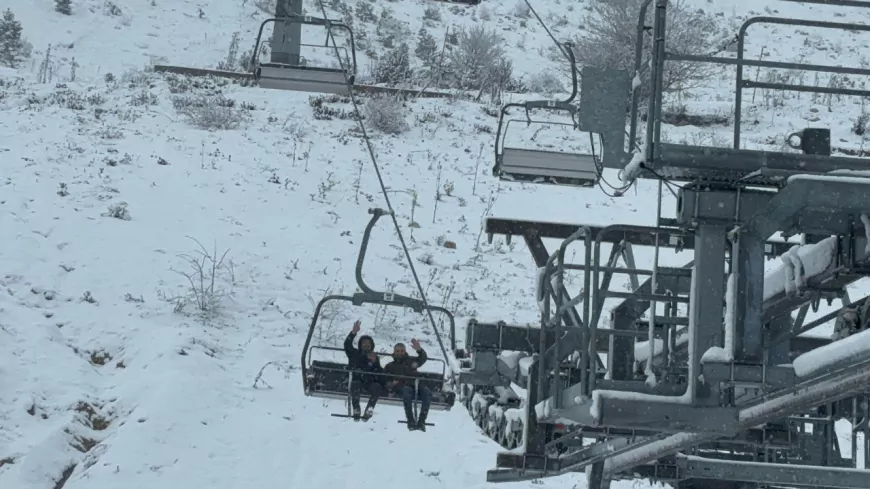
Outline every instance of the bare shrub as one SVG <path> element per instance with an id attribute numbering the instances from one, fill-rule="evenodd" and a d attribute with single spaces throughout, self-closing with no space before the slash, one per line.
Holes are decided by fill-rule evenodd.
<path id="1" fill-rule="evenodd" d="M 175 311 L 180 312 L 188 305 L 192 305 L 200 312 L 209 314 L 216 312 L 222 301 L 228 294 L 221 284 L 226 279 L 225 275 L 230 275 L 229 280 L 232 280 L 232 260 L 227 259 L 229 248 L 218 256 L 216 244 L 211 252 L 195 239 L 188 237 L 200 247 L 191 254 L 183 254 L 177 255 L 187 263 L 188 269 L 183 271 L 173 270 L 186 278 L 189 288 L 186 295 L 165 299 L 175 302 Z"/>
<path id="2" fill-rule="evenodd" d="M 244 109 L 236 106 L 235 101 L 220 95 L 198 95 L 194 96 L 179 96 L 172 99 L 175 109 L 187 118 L 189 123 L 198 128 L 209 130 L 227 130 L 239 128 L 247 120 L 248 115 Z"/>
<path id="3" fill-rule="evenodd" d="M 565 91 L 565 87 L 558 75 L 552 72 L 539 72 L 534 74 L 525 82 L 526 88 L 530 91 L 549 95 Z"/>
<path id="4" fill-rule="evenodd" d="M 614 0 L 607 2 L 591 2 L 591 12 L 585 19 L 587 31 L 574 42 L 576 60 L 580 65 L 622 69 L 632 72 L 634 67 L 636 31 L 642 0 Z M 724 48 L 724 32 L 717 23 L 715 17 L 699 9 L 691 9 L 684 0 L 670 0 L 667 9 L 666 49 L 672 53 L 697 55 L 710 54 Z M 664 86 L 665 91 L 692 88 L 708 78 L 714 68 L 709 64 L 682 62 L 668 62 L 665 67 Z M 645 41 L 645 63 L 649 58 L 650 41 L 648 37 Z M 646 25 L 652 25 L 654 8 L 649 8 Z M 645 97 L 648 91 L 648 84 L 644 84 L 641 95 Z"/>
<path id="5" fill-rule="evenodd" d="M 852 132 L 856 135 L 860 136 L 864 136 L 867 132 L 868 125 L 870 125 L 870 113 L 861 111 L 863 112 L 853 121 Z"/>
<path id="6" fill-rule="evenodd" d="M 239 54 L 240 32 L 234 32 L 231 38 L 226 58 L 218 63 L 216 67 L 217 70 L 226 71 L 246 71 L 250 62 L 252 51 Z"/>
<path id="7" fill-rule="evenodd" d="M 365 119 L 376 129 L 387 134 L 399 134 L 408 130 L 409 126 L 406 121 L 405 116 L 405 110 L 402 101 L 396 97 L 382 94 L 374 96 L 368 100 L 363 109 Z"/>
<path id="8" fill-rule="evenodd" d="M 135 106 L 151 106 L 159 104 L 159 100 L 158 96 L 152 93 L 146 89 L 143 89 L 137 93 L 132 95 L 130 99 L 130 105 Z"/>

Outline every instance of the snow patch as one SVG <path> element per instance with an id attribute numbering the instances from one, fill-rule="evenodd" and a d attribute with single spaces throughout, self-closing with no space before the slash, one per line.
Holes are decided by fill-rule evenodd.
<path id="1" fill-rule="evenodd" d="M 22 459 L 9 466 L 9 470 L 3 475 L 3 482 L 10 484 L 4 487 L 15 487 L 33 489 L 52 489 L 64 470 L 80 463 L 83 458 L 83 454 L 74 448 L 73 444 L 80 444 L 75 435 L 67 430 L 57 430 L 32 447 Z"/>

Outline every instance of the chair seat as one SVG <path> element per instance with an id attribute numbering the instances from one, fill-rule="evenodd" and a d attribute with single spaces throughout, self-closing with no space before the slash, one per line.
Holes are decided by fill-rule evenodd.
<path id="1" fill-rule="evenodd" d="M 306 380 L 306 392 L 309 396 L 330 399 L 346 399 L 348 395 L 348 380 L 351 370 L 346 364 L 323 361 L 312 361 L 309 376 Z M 430 392 L 430 410 L 449 410 L 455 402 L 455 392 L 444 390 L 444 379 L 441 374 L 435 373 L 422 372 L 417 375 L 420 386 L 428 388 Z M 380 398 L 379 402 L 388 405 L 402 405 L 402 399 L 394 393 L 390 393 Z M 359 398 L 368 400 L 367 392 L 363 390 Z M 383 375 L 384 383 L 390 379 L 390 375 Z"/>

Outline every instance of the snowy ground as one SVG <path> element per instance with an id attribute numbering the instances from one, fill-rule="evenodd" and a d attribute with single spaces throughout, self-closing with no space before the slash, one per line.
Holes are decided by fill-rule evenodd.
<path id="1" fill-rule="evenodd" d="M 0 488 L 53 488 L 66 469 L 75 465 L 64 488 L 167 487 L 355 487 L 360 477 L 398 480 L 421 487 L 484 487 L 484 471 L 493 466 L 498 447 L 479 433 L 463 409 L 431 416 L 436 426 L 425 433 L 408 433 L 395 422 L 401 412 L 384 406 L 369 424 L 350 424 L 329 417 L 343 403 L 303 398 L 297 361 L 314 303 L 326 293 L 353 292 L 353 267 L 368 208 L 385 206 L 352 120 L 314 120 L 308 95 L 246 88 L 131 72 L 152 61 L 212 68 L 224 58 L 231 33 L 241 32 L 243 50 L 264 14 L 254 4 L 120 3 L 120 16 L 103 2 L 79 2 L 72 20 L 51 11 L 51 2 L 11 2 L 35 50 L 33 62 L 17 72 L 0 71 L 0 156 L 3 162 L 0 221 L 6 245 L 0 251 Z M 469 103 L 422 100 L 408 104 L 409 134 L 375 137 L 378 156 L 405 233 L 430 301 L 453 309 L 461 326 L 469 317 L 523 323 L 537 320 L 532 297 L 535 268 L 522 243 L 487 242 L 479 227 L 484 215 L 597 224 L 655 222 L 655 184 L 644 183 L 621 199 L 608 198 L 599 191 L 500 183 L 491 177 L 494 118 L 488 108 Z M 755 102 L 743 113 L 756 116 L 747 145 L 781 147 L 783 136 L 812 122 L 834 130 L 835 145 L 859 150 L 864 142 L 849 129 L 862 110 L 858 102 L 789 97 L 759 90 Z M 868 42 L 854 33 L 838 37 L 781 27 L 751 40 L 749 53 L 776 52 L 770 58 L 866 65 L 859 52 Z M 418 336 L 429 352 L 441 356 L 424 320 L 399 310 L 331 308 L 316 339 L 337 346 L 356 317 L 383 347 Z M 179 298 L 188 296 L 184 255 L 196 252 L 197 243 L 228 257 L 215 283 L 226 294 L 219 310 L 205 319 L 192 304 L 175 313 Z M 365 275 L 372 286 L 410 295 L 414 288 L 389 221 L 384 218 L 373 239 Z M 221 91 L 245 119 L 238 129 L 211 132 L 193 128 L 172 101 Z M 510 5 L 485 4 L 511 45 L 526 43 L 536 49 L 510 49 L 519 70 L 539 71 L 546 35 L 530 20 L 524 30 Z M 711 87 L 671 102 L 695 113 L 729 112 L 733 97 L 721 87 Z M 730 125 L 667 127 L 669 140 L 727 146 Z M 581 9 L 547 2 L 538 9 L 545 19 L 563 16 L 569 21 L 555 30 L 566 33 L 581 20 Z M 482 21 L 481 8 L 443 6 L 441 27 Z M 427 3 L 390 4 L 416 33 Z M 833 19 L 835 10 L 769 2 L 782 13 Z M 47 45 L 52 44 L 52 83 L 32 83 Z M 734 1 L 715 3 L 730 26 L 750 12 Z M 561 140 L 553 127 L 536 139 L 545 147 Z M 273 389 L 253 383 L 263 365 L 272 361 L 263 378 Z M 690 258 L 665 254 L 662 263 L 679 265 Z M 508 144 L 528 143 L 519 125 Z M 652 259 L 649 253 L 638 253 L 639 265 Z M 334 102 L 327 106 L 348 111 L 347 103 Z M 569 290 L 577 291 L 582 281 L 575 276 Z M 841 9 L 858 20 L 867 14 Z M 569 479 L 583 488 L 582 476 Z"/>

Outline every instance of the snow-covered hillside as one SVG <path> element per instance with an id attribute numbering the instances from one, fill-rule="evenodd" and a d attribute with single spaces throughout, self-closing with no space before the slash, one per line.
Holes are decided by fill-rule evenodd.
<path id="1" fill-rule="evenodd" d="M 353 292 L 353 266 L 368 208 L 384 205 L 351 120 L 313 121 L 308 96 L 224 86 L 224 95 L 248 113 L 244 129 L 211 133 L 193 128 L 174 110 L 169 91 L 189 90 L 184 79 L 135 74 L 109 86 L 9 87 L 2 125 L 4 172 L 2 227 L 6 239 L 2 255 L 3 456 L 16 461 L 2 467 L 2 487 L 50 487 L 66 466 L 80 464 L 65 487 L 172 486 L 226 482 L 228 488 L 256 481 L 273 488 L 291 481 L 323 487 L 348 479 L 363 466 L 373 466 L 373 475 L 406 474 L 410 484 L 480 486 L 498 448 L 482 436 L 462 409 L 431 417 L 437 426 L 424 435 L 397 430 L 398 411 L 384 406 L 369 425 L 353 425 L 328 416 L 343 409 L 340 403 L 302 398 L 297 361 L 314 302 L 328 292 Z M 446 108 L 434 101 L 418 101 L 409 117 L 427 119 L 403 138 L 378 138 L 379 155 L 403 226 L 411 222 L 412 191 L 418 192 L 412 250 L 431 301 L 456 309 L 460 322 L 473 315 L 522 322 L 537 315 L 529 306 L 532 268 L 524 253 L 501 243 L 477 245 L 480 219 L 494 201 L 501 213 L 539 215 L 570 197 L 570 190 L 506 189 L 488 176 L 490 160 L 475 161 L 481 146 L 491 135 L 462 136 L 467 127 L 494 122 L 476 106 L 458 102 Z M 356 317 L 382 346 L 420 336 L 428 350 L 441 357 L 423 319 L 398 311 L 331 309 L 317 338 L 337 346 Z M 198 250 L 192 237 L 226 255 L 230 270 L 219 273 L 218 285 L 227 295 L 212 318 L 200 319 L 193 304 L 177 315 L 173 298 L 187 295 L 187 261 L 177 255 Z M 387 221 L 375 233 L 365 275 L 372 285 L 407 293 L 413 290 Z M 289 377 L 269 366 L 266 379 L 274 391 L 252 389 L 257 371 L 269 361 L 281 361 Z M 632 205 L 591 193 L 588 204 L 595 207 Z M 456 242 L 456 250 L 437 245 L 442 239 Z M 447 458 L 430 456 L 445 449 L 454 454 Z M 444 194 L 435 209 L 435 192 Z"/>
<path id="2" fill-rule="evenodd" d="M 52 2 L 7 1 L 24 26 L 24 34 L 35 47 L 32 59 L 20 69 L 0 71 L 0 233 L 0 489 L 52 489 L 67 476 L 63 489 L 235 487 L 355 487 L 363 481 L 399 481 L 422 488 L 482 487 L 499 447 L 482 435 L 462 408 L 430 416 L 436 426 L 425 433 L 409 433 L 396 423 L 402 411 L 382 405 L 370 424 L 356 424 L 328 416 L 343 409 L 342 402 L 303 398 L 298 360 L 314 303 L 327 293 L 354 292 L 353 269 L 368 208 L 386 206 L 347 102 L 339 99 L 240 87 L 225 81 L 158 76 L 141 70 L 151 61 L 212 68 L 225 59 L 230 37 L 239 31 L 243 51 L 266 15 L 254 2 L 81 1 L 70 18 L 54 12 Z M 655 183 L 641 183 L 624 197 L 613 199 L 598 191 L 498 182 L 492 178 L 493 107 L 453 100 L 418 100 L 406 103 L 407 134 L 374 136 L 379 161 L 430 302 L 453 309 L 460 325 L 471 317 L 524 324 L 539 318 L 532 297 L 535 268 L 523 245 L 481 236 L 481 218 L 487 215 L 596 224 L 655 222 Z M 487 2 L 471 7 L 405 0 L 387 4 L 415 37 L 427 8 L 439 9 L 442 21 L 427 21 L 436 39 L 448 27 L 484 23 L 500 30 L 520 75 L 556 69 L 545 32 L 516 5 Z M 781 147 L 785 135 L 811 122 L 832 127 L 836 146 L 859 151 L 864 140 L 850 129 L 863 111 L 858 101 L 813 99 L 760 90 L 745 114 L 755 115 L 747 145 Z M 870 36 L 850 33 L 839 37 L 780 27 L 751 35 L 748 56 L 770 53 L 770 59 L 861 65 Z M 402 311 L 330 308 L 316 338 L 337 346 L 357 317 L 382 347 L 417 336 L 431 354 L 441 356 L 425 319 Z M 726 71 L 714 85 L 672 100 L 675 112 L 727 115 L 718 124 L 701 127 L 679 124 L 665 128 L 671 140 L 723 146 L 729 143 L 732 75 Z M 370 285 L 411 295 L 415 289 L 393 230 L 386 218 L 375 232 L 365 271 Z M 190 303 L 189 257 L 197 258 L 198 240 L 213 257 L 229 250 L 215 280 L 220 306 L 206 315 Z M 579 29 L 586 5 L 547 1 L 536 7 L 559 37 Z M 755 8 L 814 18 L 868 18 L 864 11 L 754 1 Z M 734 27 L 751 12 L 744 1 L 702 3 L 721 11 L 724 25 Z M 233 128 L 208 131 L 195 127 L 203 112 L 189 109 L 208 102 Z M 571 144 L 553 127 L 536 138 L 538 145 Z M 508 144 L 527 144 L 536 128 L 516 128 Z M 49 44 L 51 83 L 35 82 Z M 682 264 L 683 258 L 663 254 L 664 264 Z M 568 482 L 584 488 L 582 476 L 567 476 Z M 563 487 L 565 478 L 539 484 Z M 267 363 L 261 383 L 253 381 Z"/>

